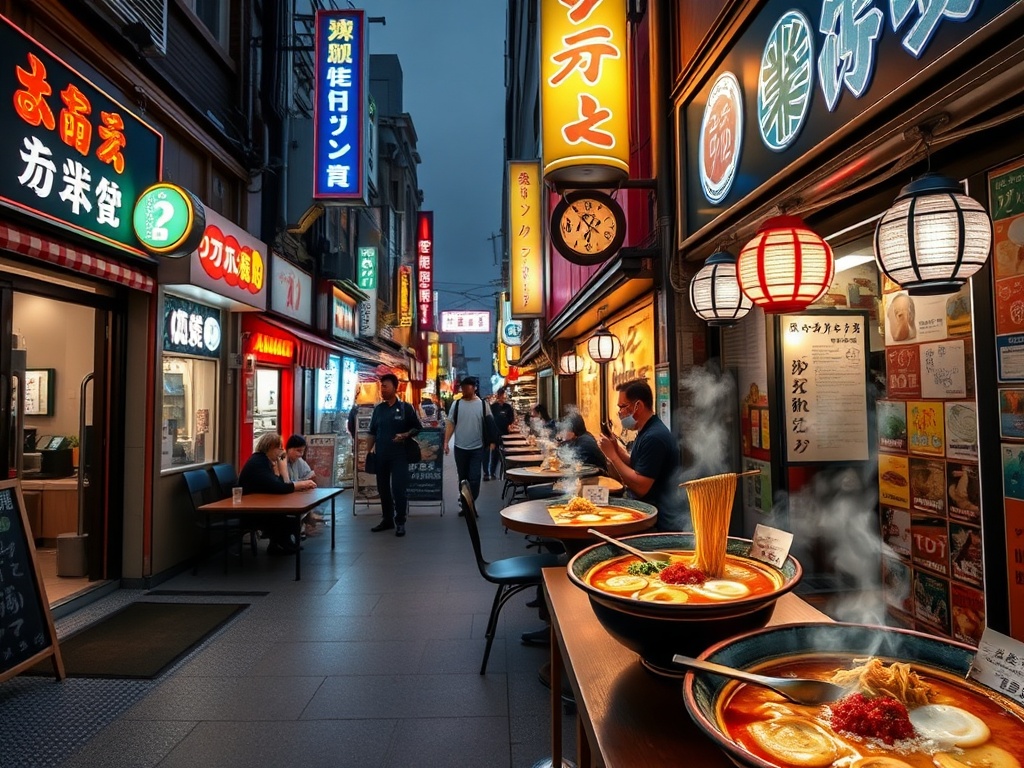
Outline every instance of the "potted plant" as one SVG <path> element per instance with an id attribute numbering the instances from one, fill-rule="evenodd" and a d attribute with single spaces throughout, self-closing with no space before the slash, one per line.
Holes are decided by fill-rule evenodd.
<path id="1" fill-rule="evenodd" d="M 73 466 L 77 469 L 79 466 L 79 449 L 80 445 L 78 435 L 76 434 L 70 434 L 65 436 L 68 442 L 68 446 L 72 449 L 73 455 Z"/>

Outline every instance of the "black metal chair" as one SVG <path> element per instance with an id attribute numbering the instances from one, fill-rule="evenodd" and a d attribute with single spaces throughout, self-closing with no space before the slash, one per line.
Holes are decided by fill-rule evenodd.
<path id="1" fill-rule="evenodd" d="M 237 471 L 234 465 L 229 463 L 219 463 L 212 466 L 212 472 L 217 484 L 218 499 L 229 498 L 232 494 L 232 489 L 238 485 L 238 478 Z M 237 526 L 250 533 L 250 546 L 254 557 L 258 551 L 258 532 L 256 528 L 246 528 L 244 519 L 240 519 Z"/>
<path id="2" fill-rule="evenodd" d="M 507 463 L 504 448 L 499 448 L 501 474 L 504 480 L 501 497 L 504 500 L 508 490 L 513 491 L 506 504 L 506 506 L 513 503 L 518 500 L 526 500 L 527 496 L 527 485 L 523 483 L 518 483 L 507 476 Z"/>
<path id="3" fill-rule="evenodd" d="M 543 568 L 564 566 L 565 560 L 556 555 L 541 554 L 518 556 L 489 562 L 483 558 L 475 505 L 468 481 L 463 480 L 460 485 L 460 502 L 468 528 L 480 574 L 487 581 L 497 586 L 485 633 L 486 643 L 480 674 L 484 676 L 496 630 L 497 620 L 502 608 L 511 597 L 524 590 L 541 584 Z"/>
<path id="4" fill-rule="evenodd" d="M 222 532 L 224 536 L 224 569 L 227 573 L 229 534 L 233 531 L 240 533 L 244 530 L 241 519 L 222 516 L 215 517 L 199 510 L 202 505 L 218 500 L 217 492 L 214 488 L 210 473 L 205 469 L 187 470 L 182 475 L 192 507 L 194 524 L 204 530 L 203 548 L 194 559 L 193 574 L 198 573 L 199 560 L 211 549 L 211 532 L 215 530 Z"/>

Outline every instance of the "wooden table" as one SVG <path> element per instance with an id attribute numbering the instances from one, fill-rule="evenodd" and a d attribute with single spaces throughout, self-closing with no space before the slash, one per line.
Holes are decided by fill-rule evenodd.
<path id="1" fill-rule="evenodd" d="M 557 470 L 541 470 L 538 466 L 512 467 L 507 468 L 505 474 L 506 478 L 523 485 L 539 484 L 552 482 L 569 477 L 577 477 L 582 478 L 597 475 L 601 472 L 598 467 L 591 465 L 584 465 L 578 470 L 561 469 Z M 506 457 L 507 462 L 513 461 L 513 457 Z M 515 457 L 516 462 L 523 457 Z"/>
<path id="2" fill-rule="evenodd" d="M 554 765 L 561 765 L 561 680 L 563 671 L 567 674 L 577 704 L 577 765 L 581 768 L 597 765 L 622 767 L 691 765 L 703 768 L 734 768 L 731 760 L 692 722 L 683 703 L 682 682 L 656 676 L 642 667 L 636 654 L 611 637 L 596 619 L 586 594 L 569 581 L 565 568 L 544 569 L 545 598 L 552 618 L 551 669 L 551 731 Z M 769 625 L 832 621 L 792 593 L 780 597 Z"/>
<path id="3" fill-rule="evenodd" d="M 505 458 L 506 464 L 541 464 L 547 456 L 542 453 L 533 452 L 529 453 L 506 454 Z"/>
<path id="4" fill-rule="evenodd" d="M 657 521 L 657 509 L 650 505 L 643 505 L 649 508 L 647 515 L 641 519 L 624 522 L 605 522 L 582 525 L 555 523 L 547 509 L 555 499 L 543 499 L 522 502 L 503 508 L 500 512 L 503 525 L 512 530 L 526 534 L 556 539 L 565 543 L 567 551 L 573 554 L 597 538 L 587 532 L 587 528 L 594 528 L 615 537 L 625 536 L 643 532 L 653 527 Z M 609 506 L 615 506 L 614 502 L 609 502 Z"/>
<path id="5" fill-rule="evenodd" d="M 501 450 L 507 455 L 525 454 L 530 453 L 536 453 L 538 449 L 531 447 L 524 443 L 521 445 L 504 445 Z"/>
<path id="6" fill-rule="evenodd" d="M 203 505 L 198 509 L 202 512 L 234 517 L 250 514 L 278 514 L 295 518 L 295 535 L 297 545 L 295 555 L 295 581 L 301 580 L 301 541 L 302 519 L 305 514 L 329 499 L 331 503 L 331 549 L 335 550 L 335 498 L 344 492 L 345 488 L 316 488 L 308 491 L 299 491 L 283 494 L 243 494 L 241 504 L 234 504 L 231 497 Z"/>

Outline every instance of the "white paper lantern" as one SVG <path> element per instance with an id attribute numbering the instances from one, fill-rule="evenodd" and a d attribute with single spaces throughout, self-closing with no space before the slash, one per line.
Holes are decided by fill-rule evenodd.
<path id="1" fill-rule="evenodd" d="M 697 315 L 711 326 L 733 326 L 748 313 L 752 307 L 752 302 L 741 290 L 737 280 L 736 267 L 736 258 L 727 252 L 721 250 L 711 255 L 691 281 L 689 293 L 691 307 Z"/>
<path id="2" fill-rule="evenodd" d="M 621 343 L 617 336 L 611 333 L 602 323 L 592 337 L 588 340 L 587 347 L 588 353 L 593 361 L 602 364 L 611 362 L 619 356 L 621 349 Z"/>
<path id="3" fill-rule="evenodd" d="M 559 373 L 562 375 L 576 375 L 582 370 L 584 361 L 582 357 L 570 351 L 562 355 L 559 360 Z"/>

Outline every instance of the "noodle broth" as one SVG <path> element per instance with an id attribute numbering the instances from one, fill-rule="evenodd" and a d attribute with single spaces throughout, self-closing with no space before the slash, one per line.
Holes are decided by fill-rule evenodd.
<path id="1" fill-rule="evenodd" d="M 829 711 L 826 707 L 797 705 L 766 688 L 735 682 L 728 683 L 717 700 L 715 711 L 718 726 L 724 735 L 769 765 L 801 765 L 840 768 L 857 765 L 859 759 L 873 757 L 884 757 L 897 762 L 878 762 L 868 765 L 921 768 L 981 766 L 988 768 L 1020 768 L 1024 763 L 1024 711 L 1012 704 L 1004 705 L 978 685 L 966 682 L 948 673 L 928 667 L 913 665 L 915 671 L 931 691 L 929 703 L 950 705 L 966 711 L 983 721 L 990 731 L 989 739 L 974 749 L 996 751 L 999 757 L 972 755 L 972 749 L 963 750 L 950 746 L 942 747 L 919 737 L 886 746 L 876 740 L 870 740 L 834 731 L 830 724 Z M 816 758 L 794 757 L 785 761 L 767 751 L 753 734 L 752 728 L 779 718 L 796 718 L 820 728 L 835 745 L 834 760 L 821 751 Z M 855 666 L 849 658 L 817 657 L 812 659 L 792 659 L 758 667 L 756 671 L 763 674 L 828 680 L 838 671 Z M 776 752 L 784 752 L 787 744 L 775 743 Z M 946 761 L 946 754 L 955 762 Z"/>
<path id="2" fill-rule="evenodd" d="M 736 555 L 726 555 L 722 578 L 710 580 L 701 585 L 663 583 L 657 575 L 635 576 L 629 574 L 629 566 L 644 562 L 635 555 L 625 555 L 594 565 L 584 576 L 583 581 L 595 589 L 611 595 L 648 602 L 666 603 L 718 604 L 735 600 L 768 595 L 781 588 L 784 580 L 782 573 L 766 564 Z M 694 551 L 670 550 L 671 562 L 695 567 Z M 708 588 L 711 584 L 722 585 L 722 589 Z M 740 589 L 729 585 L 741 585 Z"/>

